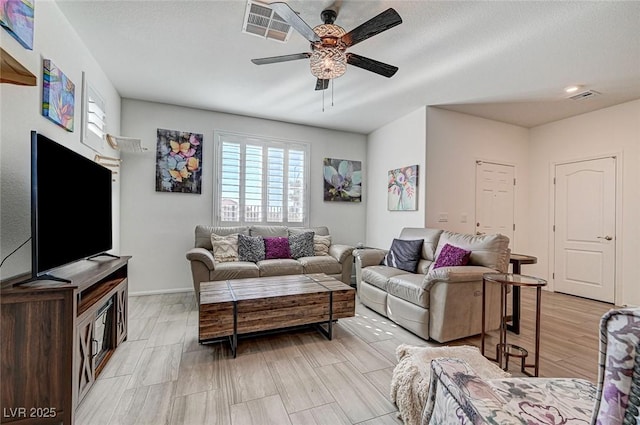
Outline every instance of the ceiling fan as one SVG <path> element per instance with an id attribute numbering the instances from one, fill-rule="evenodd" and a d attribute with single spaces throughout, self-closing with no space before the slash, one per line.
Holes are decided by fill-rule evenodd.
<path id="1" fill-rule="evenodd" d="M 386 77 L 391 77 L 398 71 L 397 67 L 345 51 L 349 48 L 360 42 L 400 24 L 402 20 L 398 13 L 391 7 L 347 33 L 344 29 L 334 23 L 337 16 L 336 10 L 326 9 L 321 14 L 321 18 L 324 23 L 312 28 L 286 3 L 282 2 L 268 4 L 283 20 L 311 42 L 311 52 L 307 52 L 280 56 L 252 59 L 253 64 L 261 65 L 310 58 L 311 73 L 317 78 L 315 90 L 324 90 L 328 88 L 330 80 L 343 75 L 348 64 L 367 70 Z"/>

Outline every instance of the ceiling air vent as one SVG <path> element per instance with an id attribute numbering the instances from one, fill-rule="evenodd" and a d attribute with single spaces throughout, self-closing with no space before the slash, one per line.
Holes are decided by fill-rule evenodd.
<path id="1" fill-rule="evenodd" d="M 248 0 L 243 25 L 243 32 L 263 38 L 284 42 L 288 41 L 293 29 L 276 13 L 266 4 L 252 0 Z"/>
<path id="2" fill-rule="evenodd" d="M 594 90 L 589 90 L 578 93 L 569 97 L 569 99 L 574 100 L 581 100 L 594 97 L 600 94 L 600 93 Z"/>

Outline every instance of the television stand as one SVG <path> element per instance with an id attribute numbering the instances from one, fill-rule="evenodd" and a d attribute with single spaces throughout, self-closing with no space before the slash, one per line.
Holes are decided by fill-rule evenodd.
<path id="1" fill-rule="evenodd" d="M 128 316 L 128 263 L 130 256 L 79 261 L 54 270 L 58 279 L 27 281 L 31 276 L 23 275 L 0 283 L 0 375 L 2 379 L 0 398 L 3 412 L 0 423 L 20 425 L 73 425 L 75 411 L 119 345 L 126 340 Z"/>

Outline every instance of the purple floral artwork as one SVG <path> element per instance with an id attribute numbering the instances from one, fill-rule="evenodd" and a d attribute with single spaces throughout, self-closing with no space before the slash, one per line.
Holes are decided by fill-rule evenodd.
<path id="1" fill-rule="evenodd" d="M 0 25 L 6 29 L 25 49 L 33 50 L 34 22 L 34 1 L 24 0 L 0 0 Z"/>
<path id="2" fill-rule="evenodd" d="M 353 202 L 361 202 L 362 194 L 362 183 L 361 162 L 357 161 L 338 159 L 324 158 L 323 166 L 324 184 L 324 201 L 330 201 Z"/>
<path id="3" fill-rule="evenodd" d="M 388 171 L 388 209 L 391 211 L 413 211 L 417 210 L 418 169 L 418 165 L 414 165 Z"/>
<path id="4" fill-rule="evenodd" d="M 201 193 L 202 175 L 202 148 L 203 134 L 162 129 L 157 129 L 156 172 L 156 192 Z"/>
<path id="5" fill-rule="evenodd" d="M 55 66 L 51 60 L 45 59 L 43 62 L 43 82 L 42 115 L 65 129 L 70 132 L 74 132 L 74 123 L 75 85 L 60 69 Z"/>

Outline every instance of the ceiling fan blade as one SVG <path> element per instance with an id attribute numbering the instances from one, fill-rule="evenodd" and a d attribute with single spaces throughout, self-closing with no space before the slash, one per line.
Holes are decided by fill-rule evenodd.
<path id="1" fill-rule="evenodd" d="M 392 8 L 390 8 L 381 13 L 342 36 L 341 39 L 345 44 L 348 47 L 352 46 L 373 36 L 387 30 L 400 24 L 402 20 L 398 13 Z"/>
<path id="2" fill-rule="evenodd" d="M 393 76 L 397 71 L 398 67 L 384 63 L 365 57 L 355 54 L 351 53 L 347 53 L 347 63 L 360 68 L 370 71 L 389 78 Z"/>
<path id="3" fill-rule="evenodd" d="M 257 65 L 271 64 L 274 63 L 283 62 L 301 59 L 306 59 L 310 57 L 311 53 L 306 52 L 304 53 L 292 54 L 288 55 L 269 57 L 263 58 L 251 59 L 252 62 Z"/>
<path id="4" fill-rule="evenodd" d="M 316 85 L 315 88 L 316 91 L 320 90 L 324 90 L 328 88 L 330 79 L 317 79 Z"/>
<path id="5" fill-rule="evenodd" d="M 292 27 L 308 40 L 311 42 L 317 42 L 321 41 L 318 35 L 313 30 L 287 3 L 281 2 L 269 3 L 269 7 L 273 10 Z"/>

